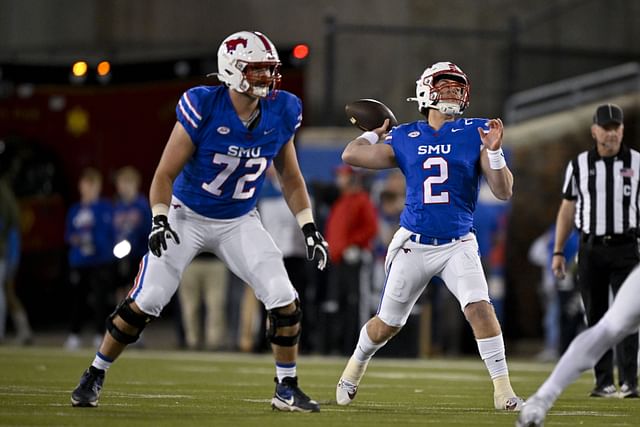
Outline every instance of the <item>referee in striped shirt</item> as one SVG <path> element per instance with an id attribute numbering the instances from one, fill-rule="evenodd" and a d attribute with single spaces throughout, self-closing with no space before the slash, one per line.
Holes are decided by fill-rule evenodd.
<path id="1" fill-rule="evenodd" d="M 640 153 L 622 144 L 624 128 L 622 109 L 613 103 L 597 106 L 590 131 L 595 141 L 595 147 L 578 155 L 567 167 L 563 187 L 563 199 L 557 217 L 556 235 L 552 266 L 553 273 L 561 280 L 565 275 L 565 260 L 563 250 L 573 225 L 581 232 L 577 282 L 585 307 L 589 327 L 598 322 L 609 307 L 609 288 L 616 294 L 622 283 L 639 261 L 637 233 L 638 225 L 638 203 L 640 168 Z M 596 383 L 590 395 L 594 397 L 638 397 L 637 380 L 638 332 L 625 338 L 616 348 L 620 391 L 616 390 L 613 374 L 613 351 L 609 350 L 594 367 Z"/>

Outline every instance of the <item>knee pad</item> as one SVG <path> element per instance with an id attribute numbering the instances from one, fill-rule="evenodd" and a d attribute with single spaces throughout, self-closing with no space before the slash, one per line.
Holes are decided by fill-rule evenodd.
<path id="1" fill-rule="evenodd" d="M 267 312 L 268 320 L 268 326 L 266 332 L 266 337 L 271 343 L 285 347 L 290 347 L 294 346 L 298 343 L 301 332 L 301 328 L 298 328 L 296 335 L 288 336 L 277 335 L 279 328 L 294 326 L 300 323 L 302 316 L 302 311 L 300 308 L 298 299 L 295 302 L 296 308 L 294 312 L 290 314 L 283 314 L 275 309 L 270 310 Z"/>
<path id="2" fill-rule="evenodd" d="M 123 344 L 130 344 L 136 342 L 139 338 L 142 332 L 148 323 L 155 319 L 155 317 L 144 314 L 138 314 L 130 308 L 130 303 L 134 301 L 130 298 L 127 298 L 119 304 L 111 315 L 106 319 L 106 328 L 112 337 L 117 341 Z M 121 330 L 113 323 L 113 319 L 118 316 L 128 324 L 134 327 L 138 328 L 136 335 L 132 335 Z"/>

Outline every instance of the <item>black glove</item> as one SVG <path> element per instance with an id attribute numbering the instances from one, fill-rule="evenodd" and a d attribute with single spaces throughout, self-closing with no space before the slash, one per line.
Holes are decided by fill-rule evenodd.
<path id="1" fill-rule="evenodd" d="M 158 257 L 162 255 L 162 250 L 167 250 L 167 244 L 166 239 L 169 238 L 174 240 L 177 245 L 180 241 L 178 234 L 169 226 L 167 215 L 160 214 L 153 217 L 153 225 L 148 241 L 148 245 L 151 252 Z"/>
<path id="2" fill-rule="evenodd" d="M 307 259 L 311 261 L 314 260 L 318 260 L 317 268 L 322 271 L 326 266 L 328 262 L 328 245 L 326 241 L 317 229 L 314 223 L 307 223 L 301 228 L 304 234 L 307 253 Z"/>

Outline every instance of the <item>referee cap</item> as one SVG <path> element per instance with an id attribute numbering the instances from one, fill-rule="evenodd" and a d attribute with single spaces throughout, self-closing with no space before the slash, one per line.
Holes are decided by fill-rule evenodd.
<path id="1" fill-rule="evenodd" d="M 614 104 L 603 104 L 598 106 L 595 113 L 593 117 L 593 122 L 600 126 L 604 126 L 611 123 L 615 123 L 619 125 L 623 123 L 623 114 L 622 109 L 618 106 Z"/>

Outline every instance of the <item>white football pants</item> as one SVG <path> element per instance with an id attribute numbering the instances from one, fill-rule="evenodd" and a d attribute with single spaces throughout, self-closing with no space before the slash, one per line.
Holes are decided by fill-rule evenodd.
<path id="1" fill-rule="evenodd" d="M 395 234 L 405 240 L 396 244 L 399 248 L 392 259 L 388 260 L 389 269 L 377 316 L 390 326 L 400 327 L 405 324 L 413 307 L 433 276 L 439 276 L 458 301 L 462 310 L 470 303 L 484 300 L 489 302 L 488 287 L 481 264 L 476 236 L 471 232 L 455 242 L 437 246 L 416 243 L 407 239 L 411 233 L 402 228 Z"/>
<path id="2" fill-rule="evenodd" d="M 221 220 L 208 218 L 197 214 L 173 196 L 168 217 L 170 226 L 179 236 L 181 244 L 176 244 L 173 240 L 167 239 L 168 248 L 159 258 L 148 252 L 142 259 L 139 272 L 129 295 L 145 314 L 158 316 L 177 289 L 184 270 L 199 252 L 212 252 L 225 263 L 230 270 L 250 286 L 267 310 L 288 305 L 298 297 L 297 293 L 289 280 L 282 258 L 282 254 L 262 224 L 256 209 L 238 218 Z"/>

